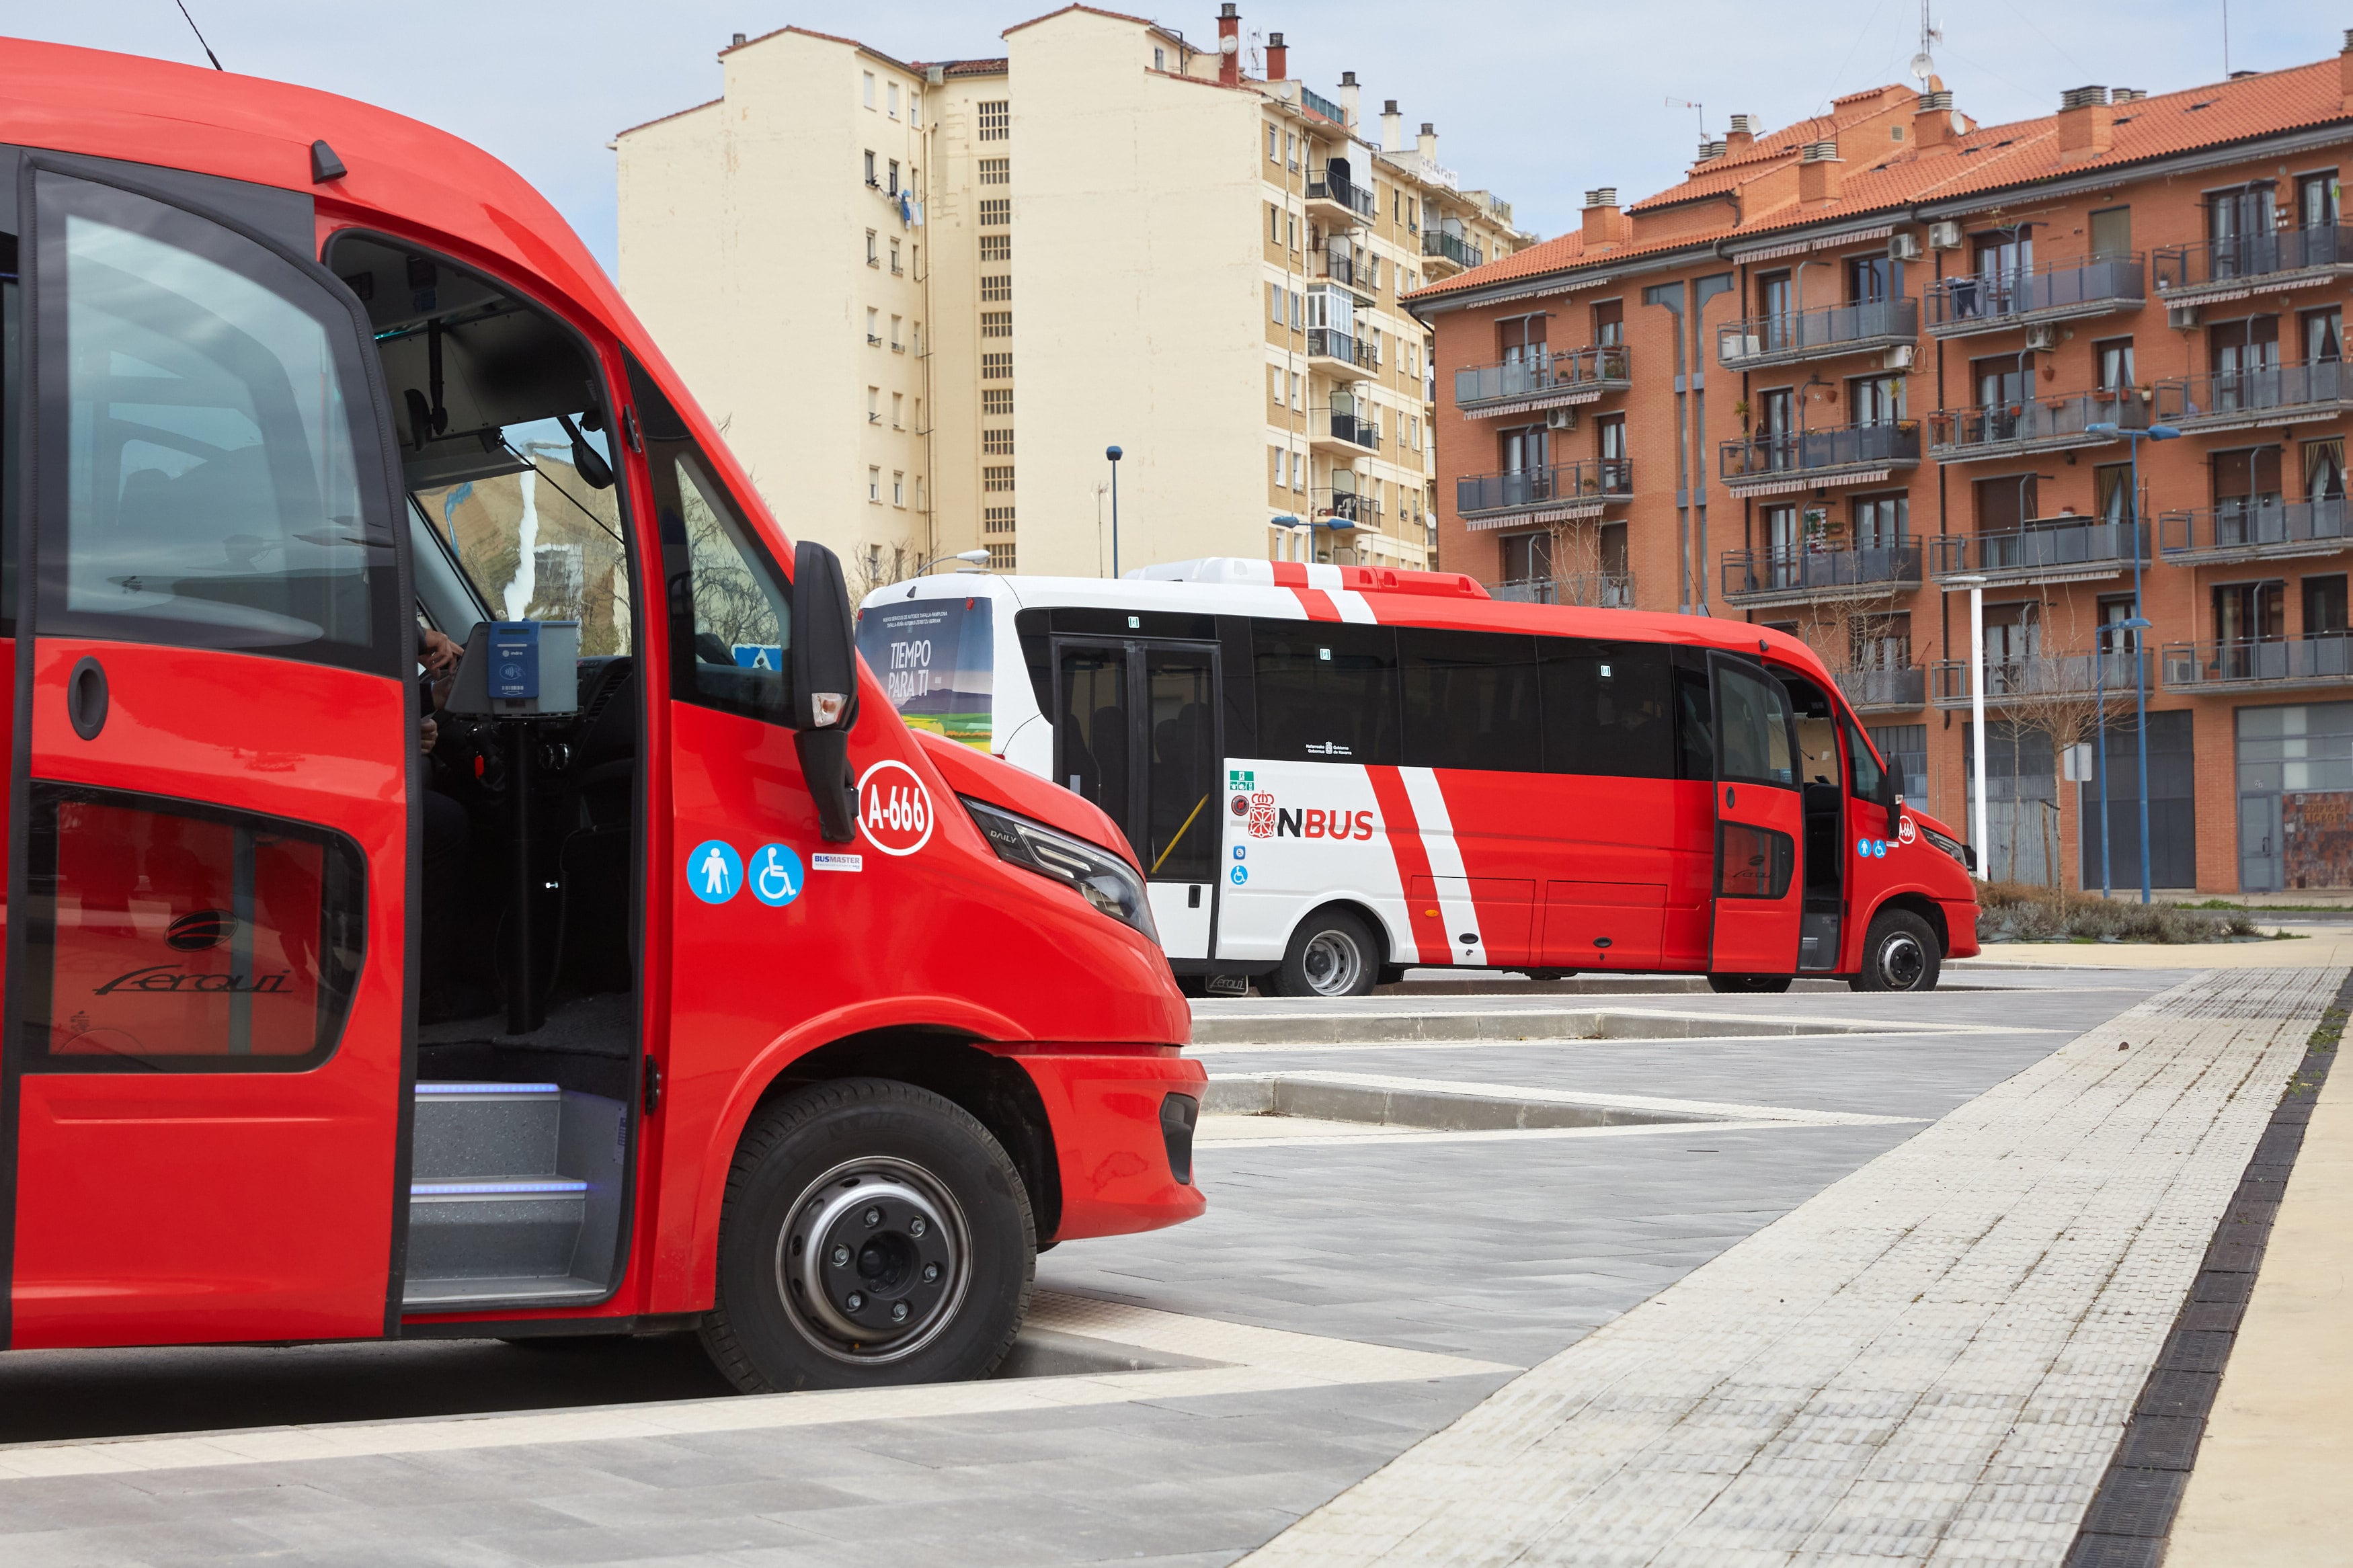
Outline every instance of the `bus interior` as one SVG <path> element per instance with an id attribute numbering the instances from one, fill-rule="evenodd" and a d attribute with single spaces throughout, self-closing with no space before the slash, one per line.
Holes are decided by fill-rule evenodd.
<path id="1" fill-rule="evenodd" d="M 365 304 L 389 396 L 407 505 L 418 620 L 462 647 L 480 620 L 578 622 L 577 713 L 520 723 L 450 712 L 448 679 L 420 679 L 417 783 L 424 792 L 419 1022 L 406 1307 L 412 1311 L 575 1304 L 606 1297 L 619 1276 L 631 1115 L 638 1073 L 638 866 L 641 719 L 631 564 L 603 379 L 584 340 L 549 312 L 468 268 L 376 236 L 347 233 L 330 243 L 325 263 Z M 530 952 L 517 953 L 518 853 L 528 856 Z M 519 838 L 514 795 L 519 773 L 529 795 Z"/>

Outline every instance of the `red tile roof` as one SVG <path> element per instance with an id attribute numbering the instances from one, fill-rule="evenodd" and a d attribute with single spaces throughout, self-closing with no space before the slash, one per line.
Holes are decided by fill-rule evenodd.
<path id="1" fill-rule="evenodd" d="M 1417 303 L 1501 283 L 1719 241 L 1841 219 L 2176 155 L 2285 131 L 2350 121 L 2339 59 L 2334 58 L 2114 105 L 2111 146 L 2099 156 L 2062 157 L 2057 115 L 1970 129 L 1950 144 L 1924 150 L 1909 141 L 1879 163 L 1846 162 L 1837 198 L 1803 205 L 1790 188 L 1768 207 L 1743 200 L 1736 224 L 1731 202 L 1723 204 L 1725 221 L 1645 240 L 1644 216 L 1746 188 L 1796 164 L 1802 146 L 1913 100 L 1911 89 L 1890 86 L 1837 100 L 1833 115 L 1811 119 L 1763 138 L 1736 156 L 1710 161 L 1684 181 L 1627 208 L 1630 239 L 1588 247 L 1581 234 L 1574 231 L 1418 290 L 1407 297 Z"/>

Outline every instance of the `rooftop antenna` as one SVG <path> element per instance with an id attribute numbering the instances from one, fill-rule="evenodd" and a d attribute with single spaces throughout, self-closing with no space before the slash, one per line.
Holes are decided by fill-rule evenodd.
<path id="1" fill-rule="evenodd" d="M 1669 96 L 1664 100 L 1664 106 L 1671 108 L 1686 108 L 1694 110 L 1698 120 L 1699 137 L 1703 142 L 1708 139 L 1704 122 L 1704 104 L 1694 101 L 1675 100 Z"/>
<path id="2" fill-rule="evenodd" d="M 1920 10 L 1919 50 L 1910 61 L 1909 71 L 1922 85 L 1925 89 L 1934 75 L 1935 66 L 1932 52 L 1933 46 L 1942 41 L 1941 32 L 1933 26 L 1930 14 L 1930 0 L 1922 0 Z"/>
<path id="3" fill-rule="evenodd" d="M 189 13 L 184 0 L 174 0 L 178 6 L 213 67 L 217 72 L 224 69 Z"/>

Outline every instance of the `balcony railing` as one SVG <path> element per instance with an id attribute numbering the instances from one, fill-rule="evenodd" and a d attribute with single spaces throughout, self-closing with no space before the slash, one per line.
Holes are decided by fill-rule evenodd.
<path id="1" fill-rule="evenodd" d="M 1851 705 L 1859 711 L 1890 711 L 1919 709 L 1926 701 L 1926 672 L 1924 667 L 1909 666 L 1901 668 L 1835 671 L 1835 679 Z"/>
<path id="2" fill-rule="evenodd" d="M 2094 424 L 2114 424 L 2129 430 L 2146 429 L 2151 422 L 2150 403 L 2135 388 L 2043 397 L 1978 407 L 1936 411 L 1928 416 L 1931 457 L 1948 461 L 1983 460 L 2034 451 L 2101 445 L 2118 440 L 2117 435 L 2088 429 Z"/>
<path id="3" fill-rule="evenodd" d="M 2166 294 L 2265 280 L 2289 274 L 2353 266 L 2353 235 L 2335 224 L 2300 229 L 2240 236 L 2230 239 L 2158 248 L 2152 254 L 2152 270 L 2158 289 Z"/>
<path id="4" fill-rule="evenodd" d="M 1492 598 L 1514 602 L 1576 605 L 1599 608 L 1630 609 L 1635 607 L 1634 580 L 1630 573 L 1593 572 L 1549 577 L 1519 579 L 1489 585 Z"/>
<path id="5" fill-rule="evenodd" d="M 1342 107 L 1310 89 L 1302 83 L 1300 89 L 1303 108 L 1334 124 L 1344 127 L 1348 123 Z"/>
<path id="6" fill-rule="evenodd" d="M 1312 278 L 1338 284 L 1366 295 L 1373 292 L 1372 269 L 1369 260 L 1360 263 L 1348 249 L 1335 247 L 1323 250 L 1311 252 L 1309 273 Z"/>
<path id="7" fill-rule="evenodd" d="M 1320 525 L 1340 524 L 1369 529 L 1379 528 L 1380 506 L 1367 494 L 1351 490 L 1318 489 L 1312 493 L 1312 514 Z"/>
<path id="8" fill-rule="evenodd" d="M 2101 314 L 2137 307 L 2145 298 L 2143 258 L 2137 253 L 2045 263 L 2029 269 L 1954 276 L 1931 283 L 1926 291 L 1926 329 L 1931 336 L 1954 337 L 2000 331 L 2025 324 Z"/>
<path id="9" fill-rule="evenodd" d="M 1433 229 L 1422 234 L 1421 254 L 1427 258 L 1447 262 L 1466 269 L 1482 265 L 1485 258 L 1482 248 L 1460 236 Z"/>
<path id="10" fill-rule="evenodd" d="M 1882 586 L 1891 593 L 1903 586 L 1916 586 L 1921 581 L 1921 549 L 1915 542 L 1897 544 L 1836 549 L 1811 549 L 1802 546 L 1724 552 L 1721 558 L 1722 598 L 1734 604 L 1797 600 L 1819 596 L 1847 595 Z"/>
<path id="11" fill-rule="evenodd" d="M 1989 659 L 1985 687 L 1987 703 L 2000 706 L 2038 701 L 2088 700 L 2101 693 L 2132 692 L 2144 666 L 2142 653 L 2122 650 L 2099 653 L 2074 653 Z M 1934 702 L 1940 708 L 1966 708 L 1972 700 L 1971 670 L 1969 660 L 1939 660 L 1934 668 Z"/>
<path id="12" fill-rule="evenodd" d="M 2005 581 L 2026 582 L 2112 576 L 2132 563 L 2136 547 L 2147 560 L 2147 534 L 2128 521 L 2063 518 L 2034 521 L 2016 531 L 1939 536 L 1930 541 L 1933 551 L 1931 575 L 1938 580 L 1970 573 Z"/>
<path id="13" fill-rule="evenodd" d="M 2353 371 L 2341 360 L 2324 360 L 2296 364 L 2277 364 L 2159 381 L 2155 387 L 2157 418 L 2184 430 L 2234 428 L 2303 419 L 2334 417 L 2353 404 Z"/>
<path id="14" fill-rule="evenodd" d="M 1920 453 L 1918 421 L 1902 420 L 1780 434 L 1758 433 L 1720 445 L 1720 478 L 1729 484 L 1778 474 L 1807 475 L 1853 468 L 1917 464 Z"/>
<path id="15" fill-rule="evenodd" d="M 2290 638 L 2211 641 L 2165 645 L 2161 656 L 2162 681 L 2168 690 L 2189 690 L 2297 685 L 2353 685 L 2353 634 L 2337 632 Z"/>
<path id="16" fill-rule="evenodd" d="M 1529 405 L 1540 407 L 1552 401 L 1567 401 L 1563 395 L 1588 394 L 1597 397 L 1603 393 L 1630 388 L 1630 351 L 1626 345 L 1605 345 L 1556 352 L 1540 351 L 1525 358 L 1456 371 L 1454 387 L 1458 408 L 1466 413 L 1482 412 L 1488 404 L 1515 403 L 1524 399 L 1545 400 Z"/>
<path id="17" fill-rule="evenodd" d="M 1325 359 L 1344 361 L 1356 369 L 1368 371 L 1377 369 L 1369 342 L 1335 329 L 1326 328 L 1308 328 L 1307 332 L 1307 353 L 1310 360 Z"/>
<path id="18" fill-rule="evenodd" d="M 1377 449 L 1379 444 L 1377 427 L 1372 421 L 1361 418 L 1351 414 L 1334 411 L 1329 416 L 1329 429 L 1333 438 L 1369 449 Z"/>
<path id="19" fill-rule="evenodd" d="M 1306 187 L 1306 198 L 1309 203 L 1330 202 L 1345 208 L 1357 216 L 1368 219 L 1377 216 L 1377 207 L 1374 191 L 1370 187 L 1359 185 L 1349 180 L 1327 176 L 1310 178 Z"/>
<path id="20" fill-rule="evenodd" d="M 2211 508 L 2168 511 L 2159 517 L 2159 552 L 2165 559 L 2187 561 L 2252 559 L 2266 556 L 2330 553 L 2348 546 L 2348 503 L 2342 495 L 2305 501 L 2289 501 L 2274 496 L 2225 501 Z"/>
<path id="21" fill-rule="evenodd" d="M 1632 497 L 1630 458 L 1604 458 L 1543 468 L 1461 477 L 1457 479 L 1457 513 L 1463 517 L 1584 501 L 1597 505 Z"/>
<path id="22" fill-rule="evenodd" d="M 1918 334 L 1918 304 L 1909 297 L 1767 315 L 1727 325 L 1719 331 L 1719 363 L 1728 367 L 1747 368 L 1858 352 L 1915 341 Z"/>

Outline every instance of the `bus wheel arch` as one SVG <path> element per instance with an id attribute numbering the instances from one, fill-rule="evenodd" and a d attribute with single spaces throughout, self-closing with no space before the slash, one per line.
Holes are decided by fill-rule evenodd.
<path id="1" fill-rule="evenodd" d="M 1359 899 L 1341 898 L 1319 903 L 1295 922 L 1286 942 L 1284 958 L 1272 977 L 1274 994 L 1291 996 L 1336 996 L 1366 994 L 1380 981 L 1395 946 L 1387 923 Z"/>
<path id="2" fill-rule="evenodd" d="M 1949 931 L 1939 907 L 1916 894 L 1900 893 L 1886 899 L 1873 910 L 1865 930 L 1859 967 L 1848 983 L 1856 991 L 1930 991 L 1936 987 L 1943 960 L 1950 952 Z"/>

